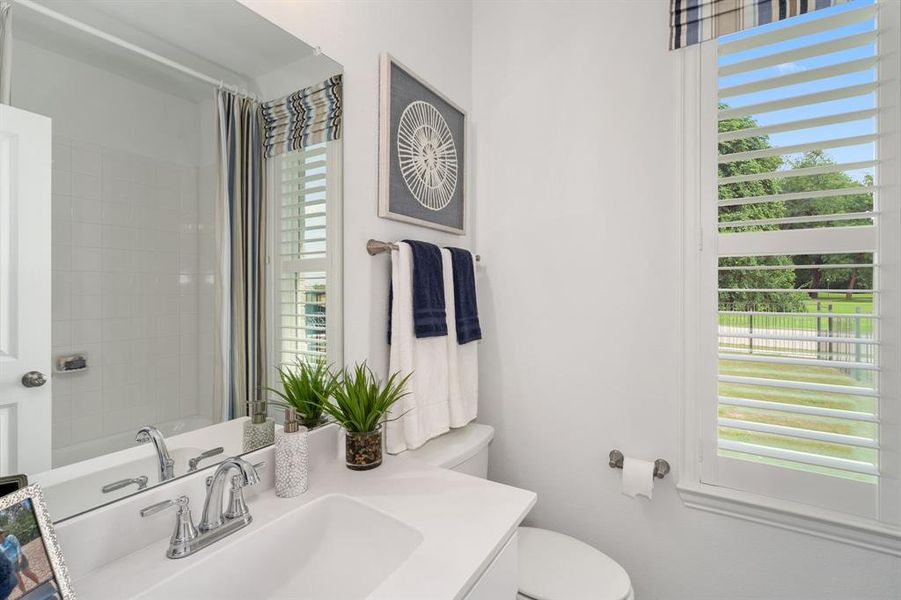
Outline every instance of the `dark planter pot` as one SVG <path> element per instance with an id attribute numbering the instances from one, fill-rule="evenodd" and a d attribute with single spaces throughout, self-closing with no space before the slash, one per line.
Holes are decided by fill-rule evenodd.
<path id="1" fill-rule="evenodd" d="M 362 433 L 352 432 L 345 432 L 346 465 L 349 469 L 361 471 L 376 468 L 382 463 L 382 429 L 380 425 L 375 431 Z"/>

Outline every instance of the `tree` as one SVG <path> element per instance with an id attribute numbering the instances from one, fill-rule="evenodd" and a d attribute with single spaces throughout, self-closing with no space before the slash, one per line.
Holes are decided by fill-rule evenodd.
<path id="1" fill-rule="evenodd" d="M 26 544 L 40 536 L 40 531 L 36 519 L 31 499 L 26 499 L 21 502 L 8 508 L 0 514 L 0 528 L 4 529 L 15 536 L 22 545 Z"/>
<path id="2" fill-rule="evenodd" d="M 770 292 L 720 292 L 719 304 L 721 310 L 752 310 L 795 311 L 803 309 L 801 294 Z M 791 289 L 795 287 L 796 274 L 794 269 L 773 269 L 775 270 L 720 271 L 719 288 L 738 288 Z M 764 202 L 719 207 L 719 222 L 729 222 L 786 217 L 786 207 L 784 202 Z M 760 180 L 723 184 L 719 186 L 719 199 L 743 198 L 781 193 L 781 179 L 762 179 Z M 719 177 L 775 172 L 783 165 L 781 156 L 771 156 L 744 161 L 738 161 L 719 164 Z M 772 147 L 768 136 L 763 135 L 719 142 L 719 155 L 763 149 Z M 791 258 L 783 256 L 720 258 L 720 266 L 758 266 L 793 265 Z M 742 117 L 719 121 L 718 129 L 720 133 L 757 127 L 758 123 L 752 117 Z M 766 231 L 779 229 L 774 225 L 747 225 L 727 229 L 731 232 Z M 725 108 L 726 104 L 720 103 L 720 109 Z"/>
<path id="3" fill-rule="evenodd" d="M 813 268 L 800 269 L 798 273 L 800 287 L 812 289 L 831 289 L 848 290 L 872 287 L 872 269 L 820 269 L 815 266 L 831 263 L 869 263 L 870 257 L 866 254 L 835 254 L 830 255 L 809 255 L 795 257 L 795 263 L 801 265 L 813 265 Z M 873 207 L 873 197 L 870 190 L 857 194 L 798 200 L 787 203 L 787 216 L 806 216 L 869 212 Z M 834 172 L 785 178 L 781 184 L 783 193 L 792 193 L 860 187 L 864 190 L 873 185 L 872 175 L 865 175 L 863 183 L 842 172 Z M 806 152 L 801 158 L 789 162 L 792 169 L 799 169 L 836 164 L 822 149 Z M 869 225 L 870 219 L 808 223 L 787 226 L 787 228 L 814 228 L 831 227 L 837 224 L 844 226 Z M 817 292 L 811 292 L 810 297 L 817 298 Z M 846 297 L 850 300 L 853 294 L 846 292 Z"/>

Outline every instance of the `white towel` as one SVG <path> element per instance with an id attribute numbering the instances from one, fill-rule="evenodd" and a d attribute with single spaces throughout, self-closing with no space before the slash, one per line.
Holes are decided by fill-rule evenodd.
<path id="1" fill-rule="evenodd" d="M 408 395 L 394 405 L 389 412 L 388 418 L 397 420 L 389 421 L 386 428 L 386 450 L 393 454 L 419 447 L 427 441 L 449 430 L 449 410 L 448 353 L 447 336 L 422 338 L 415 338 L 413 326 L 412 293 L 412 253 L 409 244 L 398 242 L 398 250 L 392 250 L 392 286 L 393 294 L 391 344 L 389 359 L 389 373 L 399 372 L 401 377 L 413 373 L 407 385 Z"/>
<path id="2" fill-rule="evenodd" d="M 478 401 L 478 343 L 474 341 L 461 345 L 457 343 L 453 278 L 452 256 L 449 250 L 442 248 L 443 274 L 448 334 L 447 338 L 448 360 L 450 427 L 457 428 L 465 425 L 476 418 Z"/>

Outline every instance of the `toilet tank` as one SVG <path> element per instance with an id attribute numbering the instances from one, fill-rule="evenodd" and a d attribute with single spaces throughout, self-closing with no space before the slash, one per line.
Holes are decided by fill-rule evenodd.
<path id="1" fill-rule="evenodd" d="M 463 427 L 451 430 L 447 433 L 429 441 L 419 448 L 403 453 L 410 457 L 438 467 L 446 468 L 483 478 L 487 478 L 487 469 L 488 447 L 493 438 L 494 428 L 485 424 L 471 423 Z"/>

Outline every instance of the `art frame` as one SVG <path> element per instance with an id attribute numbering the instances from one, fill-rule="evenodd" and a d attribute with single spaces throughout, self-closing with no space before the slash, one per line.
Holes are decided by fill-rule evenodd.
<path id="1" fill-rule="evenodd" d="M 464 236 L 468 211 L 468 117 L 464 110 L 388 53 L 382 53 L 380 63 L 379 142 L 379 217 L 417 225 Z M 435 168 L 440 172 L 436 182 L 441 182 L 422 194 L 414 193 L 415 182 L 411 185 L 409 176 L 413 169 L 410 159 L 402 166 L 403 157 L 409 158 L 410 151 L 402 147 L 400 132 L 409 109 L 415 104 L 427 105 L 427 114 L 421 117 L 435 119 L 450 139 L 454 149 L 439 151 L 439 157 L 448 159 Z M 403 76 L 410 91 L 424 100 L 406 103 L 397 99 L 397 86 L 393 85 L 392 74 Z M 441 177 L 442 173 L 451 173 L 456 186 L 450 190 L 449 177 Z M 404 113 L 398 117 L 400 109 Z"/>
<path id="2" fill-rule="evenodd" d="M 28 486 L 27 476 L 24 474 L 18 474 L 16 475 L 11 475 L 0 477 L 0 496 L 3 496 Z"/>
<path id="3" fill-rule="evenodd" d="M 10 514 L 17 514 L 21 519 L 21 513 L 25 512 L 26 523 L 29 509 L 33 518 L 34 525 L 26 525 L 26 531 L 33 532 L 36 528 L 38 536 L 21 545 L 18 551 L 26 557 L 25 567 L 20 567 L 33 582 L 33 587 L 25 593 L 30 594 L 37 589 L 46 587 L 46 591 L 55 591 L 62 600 L 75 600 L 76 596 L 71 584 L 68 569 L 66 565 L 52 524 L 52 520 L 47 510 L 42 491 L 39 485 L 34 484 L 18 490 L 0 498 L 0 527 L 5 533 L 0 543 L 5 542 L 8 534 L 12 533 Z M 42 570 L 38 563 L 51 571 L 49 578 L 42 581 L 34 581 L 35 571 Z M 15 593 L 19 588 L 15 588 L 2 599 L 19 597 Z M 9 560 L 4 552 L 0 552 L 0 559 Z M 40 541 L 42 545 L 35 545 L 35 541 Z M 33 546 L 30 550 L 26 551 L 27 546 Z M 19 581 L 26 580 L 23 575 Z"/>

